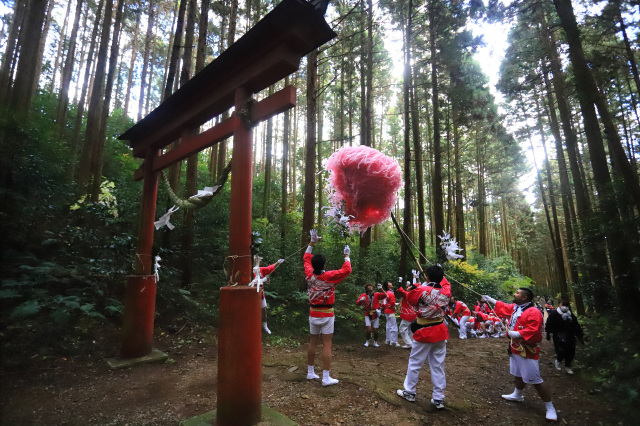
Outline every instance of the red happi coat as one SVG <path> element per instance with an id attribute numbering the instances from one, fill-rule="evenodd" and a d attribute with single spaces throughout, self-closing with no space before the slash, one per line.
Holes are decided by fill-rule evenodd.
<path id="1" fill-rule="evenodd" d="M 540 349 L 538 345 L 542 340 L 543 318 L 541 312 L 532 305 L 525 309 L 518 318 L 512 318 L 516 311 L 516 304 L 507 304 L 501 301 L 496 301 L 495 313 L 502 318 L 509 318 L 509 328 L 520 333 L 523 339 L 512 339 L 509 346 L 511 354 L 517 354 L 527 358 L 538 360 Z"/>
<path id="2" fill-rule="evenodd" d="M 335 286 L 349 276 L 352 270 L 350 260 L 346 259 L 340 270 L 325 271 L 318 275 L 313 273 L 313 267 L 311 263 L 312 254 L 307 252 L 303 257 L 307 289 L 310 305 L 310 317 L 333 317 L 334 313 L 332 308 L 335 301 Z M 323 310 L 314 309 L 314 306 Z"/>
<path id="3" fill-rule="evenodd" d="M 455 307 L 453 312 L 452 315 L 458 317 L 456 318 L 460 318 L 464 316 L 471 316 L 471 312 L 469 308 L 468 308 L 466 304 L 460 301 L 456 301 Z"/>
<path id="4" fill-rule="evenodd" d="M 443 279 L 440 285 L 433 283 L 421 286 L 409 292 L 407 299 L 408 303 L 417 311 L 418 321 L 423 320 L 434 322 L 435 324 L 418 329 L 413 335 L 414 340 L 423 343 L 434 343 L 448 339 L 449 335 L 448 329 L 444 321 L 445 310 L 452 296 L 450 284 Z"/>
<path id="5" fill-rule="evenodd" d="M 372 294 L 373 298 L 373 304 L 371 303 L 371 299 L 366 292 L 359 296 L 355 304 L 363 307 L 365 316 L 369 316 L 376 320 L 377 314 L 376 310 L 380 308 L 380 300 L 386 296 L 384 293 L 376 293 L 378 292 Z"/>
<path id="6" fill-rule="evenodd" d="M 264 267 L 260 267 L 260 273 L 262 278 L 263 278 L 270 274 L 274 271 L 277 264 L 277 263 L 272 264 L 272 265 Z M 261 291 L 261 298 L 265 300 L 265 296 L 263 291 Z M 255 274 L 253 274 L 253 278 L 255 279 Z"/>
<path id="7" fill-rule="evenodd" d="M 411 322 L 415 320 L 417 316 L 417 313 L 412 305 L 409 304 L 407 298 L 410 292 L 409 292 L 401 287 L 397 289 L 401 296 L 401 307 L 400 318 L 406 321 Z"/>
<path id="8" fill-rule="evenodd" d="M 391 314 L 395 313 L 395 309 L 396 299 L 394 294 L 392 290 L 388 290 L 387 292 L 386 290 L 386 296 L 383 301 L 381 305 L 384 309 L 384 313 L 387 314 Z"/>

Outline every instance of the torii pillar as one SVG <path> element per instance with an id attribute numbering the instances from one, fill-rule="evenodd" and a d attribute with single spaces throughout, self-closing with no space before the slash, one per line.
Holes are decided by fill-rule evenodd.
<path id="1" fill-rule="evenodd" d="M 156 283 L 152 270 L 152 253 L 158 174 L 163 169 L 233 135 L 229 237 L 229 256 L 233 256 L 229 280 L 234 285 L 222 287 L 219 302 L 217 425 L 249 425 L 259 423 L 261 416 L 261 310 L 259 293 L 246 285 L 251 281 L 252 261 L 250 249 L 251 240 L 252 184 L 252 127 L 257 123 L 295 106 L 295 88 L 289 86 L 259 102 L 252 102 L 252 96 L 298 70 L 301 58 L 336 36 L 323 18 L 329 0 L 284 0 L 248 32 L 146 117 L 122 135 L 120 139 L 129 140 L 135 157 L 144 158 L 144 163 L 135 175 L 135 179 L 144 179 L 141 223 L 137 249 L 135 274 L 127 277 L 124 308 L 123 340 L 120 353 L 120 359 L 142 358 L 152 352 Z M 193 130 L 231 107 L 236 107 L 232 116 L 198 135 L 193 135 Z M 177 139 L 181 141 L 179 146 L 163 154 L 162 149 Z"/>

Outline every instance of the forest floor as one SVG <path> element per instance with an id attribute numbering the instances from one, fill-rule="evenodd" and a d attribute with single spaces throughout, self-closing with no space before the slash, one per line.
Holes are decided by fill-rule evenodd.
<path id="1" fill-rule="evenodd" d="M 378 348 L 363 347 L 363 342 L 344 342 L 336 337 L 333 347 L 332 375 L 340 380 L 339 385 L 323 388 L 318 380 L 306 381 L 306 342 L 284 346 L 278 343 L 277 329 L 272 336 L 263 336 L 263 370 L 262 403 L 301 425 L 513 425 L 546 424 L 544 405 L 531 386 L 525 390 L 525 403 L 515 403 L 502 400 L 499 395 L 513 391 L 512 379 L 509 373 L 505 339 L 460 339 L 452 336 L 447 345 L 446 372 L 447 376 L 446 409 L 438 412 L 430 403 L 431 391 L 430 374 L 427 364 L 422 370 L 415 404 L 405 401 L 394 394 L 402 385 L 406 371 L 409 350 L 382 345 Z M 165 364 L 148 364 L 120 370 L 110 369 L 104 358 L 113 355 L 117 334 L 100 338 L 93 353 L 69 357 L 43 357 L 37 354 L 23 357 L 20 369 L 8 365 L 5 352 L 0 373 L 0 425 L 175 425 L 216 408 L 217 342 L 215 331 L 193 330 L 185 327 L 176 333 L 157 333 L 153 345 L 170 356 Z M 606 390 L 599 389 L 580 374 L 579 364 L 573 377 L 553 367 L 553 344 L 543 340 L 540 364 L 542 376 L 552 392 L 554 402 L 559 414 L 559 424 L 582 425 L 637 424 L 608 398 Z"/>

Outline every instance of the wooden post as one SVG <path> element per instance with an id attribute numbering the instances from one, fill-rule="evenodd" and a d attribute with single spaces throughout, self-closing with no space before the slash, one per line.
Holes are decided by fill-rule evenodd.
<path id="1" fill-rule="evenodd" d="M 229 237 L 229 258 L 231 282 L 239 284 L 234 287 L 223 287 L 220 292 L 218 355 L 217 425 L 248 425 L 257 424 L 261 417 L 261 381 L 262 377 L 261 338 L 261 300 L 258 292 L 247 285 L 252 280 L 251 235 L 252 189 L 252 129 L 244 122 L 240 121 L 235 129 L 233 144 Z M 235 114 L 239 115 L 251 97 L 251 93 L 242 87 L 235 91 Z"/>
<path id="2" fill-rule="evenodd" d="M 137 245 L 137 250 L 135 262 L 135 275 L 127 276 L 123 315 L 123 339 L 119 357 L 123 359 L 137 358 L 150 354 L 152 349 L 154 315 L 155 311 L 156 280 L 152 272 L 152 253 L 154 229 L 154 223 L 158 186 L 158 172 L 153 171 L 153 163 L 158 151 L 149 147 L 145 160 L 147 166 L 144 173 L 143 196 L 141 211 L 141 222 Z"/>

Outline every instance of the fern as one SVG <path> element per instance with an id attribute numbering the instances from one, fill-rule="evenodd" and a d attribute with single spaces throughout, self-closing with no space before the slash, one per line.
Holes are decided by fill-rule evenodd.
<path id="1" fill-rule="evenodd" d="M 13 319 L 24 318 L 35 315 L 40 311 L 42 307 L 38 300 L 28 300 L 15 308 L 12 312 L 10 316 Z"/>
<path id="2" fill-rule="evenodd" d="M 0 289 L 0 299 L 6 299 L 19 298 L 20 294 L 15 290 L 11 289 Z"/>

